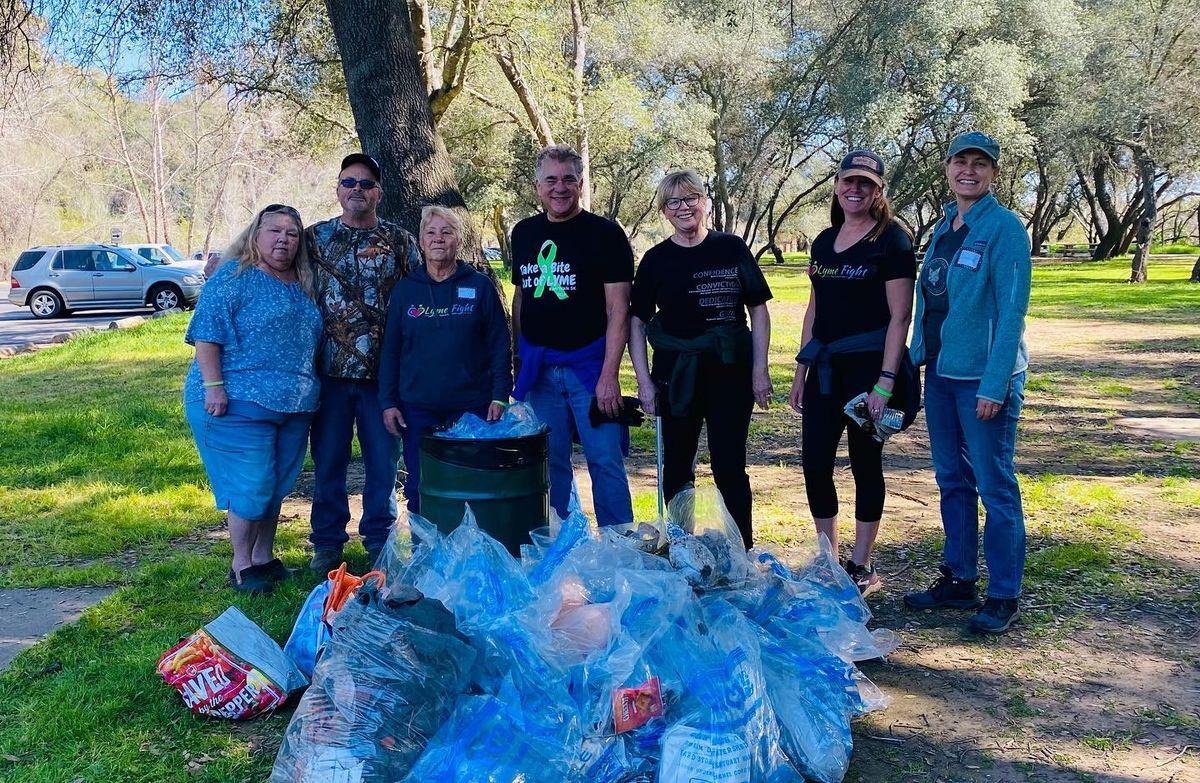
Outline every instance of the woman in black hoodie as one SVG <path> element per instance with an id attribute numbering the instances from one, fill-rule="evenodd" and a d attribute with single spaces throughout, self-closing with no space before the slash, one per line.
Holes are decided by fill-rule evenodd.
<path id="1" fill-rule="evenodd" d="M 437 427 L 470 412 L 493 422 L 501 416 L 512 389 L 511 337 L 497 288 L 486 276 L 457 258 L 462 238 L 462 225 L 452 210 L 434 205 L 424 207 L 418 235 L 424 264 L 398 282 L 391 294 L 379 370 L 379 393 L 385 427 L 402 440 L 408 477 L 404 487 L 408 510 L 419 513 L 419 450 L 421 439 Z"/>

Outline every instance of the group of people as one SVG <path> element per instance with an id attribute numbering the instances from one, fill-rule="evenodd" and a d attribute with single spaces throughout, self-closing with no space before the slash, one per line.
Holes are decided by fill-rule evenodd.
<path id="1" fill-rule="evenodd" d="M 638 263 L 621 227 L 581 208 L 582 158 L 568 146 L 550 146 L 538 153 L 533 174 L 543 212 L 519 222 L 512 231 L 512 332 L 495 281 L 458 257 L 466 238 L 458 215 L 439 205 L 424 208 L 417 238 L 377 215 L 383 188 L 379 163 L 359 152 L 342 160 L 336 187 L 342 215 L 305 228 L 295 208 L 276 204 L 261 209 L 208 281 L 186 335 L 197 354 L 184 386 L 185 409 L 217 503 L 228 515 L 233 551 L 229 582 L 238 591 L 266 592 L 289 572 L 271 550 L 281 502 L 299 475 L 307 445 L 313 457 L 312 569 L 322 574 L 340 564 L 350 515 L 346 480 L 356 433 L 364 470 L 360 536 L 374 561 L 397 515 L 395 484 L 401 447 L 407 474 L 404 489 L 408 510 L 420 511 L 420 438 L 467 412 L 497 420 L 512 399 L 526 401 L 549 429 L 549 503 L 564 518 L 571 502 L 573 441 L 583 445 L 598 525 L 634 522 L 625 457 L 630 399 L 622 397 L 618 374 L 627 345 L 643 411 L 659 417 L 663 449 L 662 490 L 667 501 L 694 482 L 700 431 L 706 429 L 713 479 L 748 549 L 753 545 L 752 494 L 745 463 L 752 408 L 769 406 L 770 287 L 741 237 L 710 229 L 704 181 L 692 170 L 669 171 L 656 188 L 655 203 L 673 231 Z M 833 479 L 836 452 L 848 422 L 842 407 L 863 392 L 871 418 L 920 390 L 913 364 L 927 366 L 924 400 L 946 539 L 940 576 L 928 589 L 904 597 L 910 608 L 978 608 L 978 499 L 987 511 L 983 550 L 989 571 L 987 600 L 971 622 L 977 632 L 1003 632 L 1016 620 L 1024 561 L 1024 525 L 1013 461 L 1027 357 L 1022 336 L 1030 282 L 1029 241 L 1020 220 L 990 195 L 1001 157 L 997 142 L 973 131 L 953 140 L 944 167 L 954 199 L 935 229 L 919 275 L 911 237 L 886 200 L 884 160 L 869 150 L 852 151 L 840 162 L 831 207 L 831 225 L 812 244 L 811 289 L 789 403 L 801 417 L 805 486 L 816 530 L 838 546 L 838 499 Z M 865 595 L 881 586 L 871 558 L 885 499 L 881 443 L 851 425 L 847 442 L 855 484 L 855 542 L 843 566 Z M 916 301 L 911 350 L 905 347 Z"/>

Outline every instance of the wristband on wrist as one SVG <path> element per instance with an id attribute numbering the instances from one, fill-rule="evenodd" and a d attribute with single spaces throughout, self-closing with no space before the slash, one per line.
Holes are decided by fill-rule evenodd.
<path id="1" fill-rule="evenodd" d="M 890 399 L 893 397 L 893 393 L 882 388 L 877 384 L 875 384 L 872 390 L 881 396 L 886 399 Z"/>
<path id="2" fill-rule="evenodd" d="M 880 373 L 880 377 L 891 380 L 896 380 L 896 373 L 891 371 L 883 370 Z"/>
<path id="3" fill-rule="evenodd" d="M 505 402 L 500 400 L 491 400 L 492 404 L 496 404 L 501 406 L 503 408 L 507 408 L 509 404 Z"/>
<path id="4" fill-rule="evenodd" d="M 224 386 L 224 380 L 215 380 L 213 381 L 203 381 L 203 388 L 214 388 Z"/>

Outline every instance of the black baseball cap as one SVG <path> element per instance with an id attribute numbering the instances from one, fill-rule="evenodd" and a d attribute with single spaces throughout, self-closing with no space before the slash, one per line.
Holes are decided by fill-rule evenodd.
<path id="1" fill-rule="evenodd" d="M 882 158 L 874 152 L 864 149 L 857 149 L 849 152 L 842 160 L 839 167 L 839 178 L 852 175 L 865 177 L 873 181 L 878 186 L 883 187 L 885 167 Z"/>
<path id="2" fill-rule="evenodd" d="M 368 168 L 375 178 L 377 182 L 381 182 L 381 170 L 378 162 L 373 157 L 360 152 L 349 154 L 342 159 L 339 171 L 343 171 L 350 166 L 356 164 L 361 164 Z"/>

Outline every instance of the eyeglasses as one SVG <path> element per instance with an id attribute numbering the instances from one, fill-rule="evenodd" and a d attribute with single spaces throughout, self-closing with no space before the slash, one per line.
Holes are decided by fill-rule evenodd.
<path id="1" fill-rule="evenodd" d="M 374 189 L 378 183 L 371 179 L 342 178 L 337 181 L 339 185 L 347 189 L 352 189 L 358 186 L 361 190 L 366 191 Z"/>
<path id="2" fill-rule="evenodd" d="M 692 194 L 682 197 L 673 197 L 666 200 L 665 204 L 666 208 L 671 210 L 678 209 L 680 206 L 685 205 L 690 208 L 696 206 L 703 197 L 699 194 Z"/>
<path id="3" fill-rule="evenodd" d="M 574 175 L 568 175 L 561 177 L 549 176 L 542 178 L 541 182 L 545 185 L 553 188 L 560 184 L 570 187 L 576 186 L 580 184 L 580 179 Z"/>
<path id="4" fill-rule="evenodd" d="M 274 213 L 285 213 L 293 216 L 300 220 L 300 213 L 293 207 L 283 204 L 270 204 L 263 209 L 261 213 L 263 215 Z"/>

